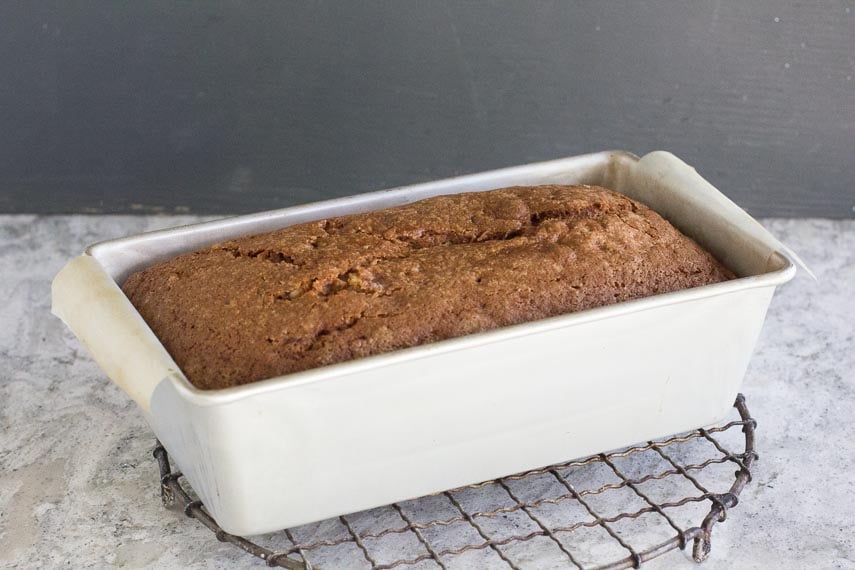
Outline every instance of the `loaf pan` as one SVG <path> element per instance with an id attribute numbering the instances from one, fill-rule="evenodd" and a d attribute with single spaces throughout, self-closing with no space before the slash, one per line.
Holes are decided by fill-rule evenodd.
<path id="1" fill-rule="evenodd" d="M 155 433 L 222 528 L 237 535 L 258 534 L 399 501 L 688 430 L 721 420 L 734 402 L 775 288 L 793 277 L 798 259 L 753 219 L 672 154 L 659 151 L 640 158 L 628 153 L 611 151 L 537 163 L 96 243 L 62 269 L 52 284 L 53 310 L 86 346 L 108 376 L 138 403 Z M 602 184 L 647 204 L 711 252 L 740 277 L 732 281 L 625 302 L 296 373 L 229 389 L 202 391 L 191 385 L 118 286 L 130 273 L 179 254 L 233 238 L 308 221 L 390 207 L 434 196 L 517 185 Z"/>

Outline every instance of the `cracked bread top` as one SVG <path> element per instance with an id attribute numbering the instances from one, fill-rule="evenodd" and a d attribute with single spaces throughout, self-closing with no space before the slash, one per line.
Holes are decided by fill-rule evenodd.
<path id="1" fill-rule="evenodd" d="M 440 196 L 393 208 L 297 225 L 267 233 L 239 238 L 171 259 L 131 275 L 122 288 L 190 381 L 202 389 L 223 388 L 334 363 L 546 317 L 731 279 L 735 276 L 708 253 L 649 208 L 620 194 L 600 187 L 549 185 Z"/>

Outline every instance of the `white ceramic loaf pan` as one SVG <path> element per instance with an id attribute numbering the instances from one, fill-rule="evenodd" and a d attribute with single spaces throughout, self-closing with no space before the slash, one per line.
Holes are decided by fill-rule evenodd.
<path id="1" fill-rule="evenodd" d="M 106 373 L 140 405 L 155 433 L 222 528 L 237 535 L 262 533 L 415 497 L 699 427 L 720 420 L 733 404 L 775 288 L 794 276 L 796 258 L 753 219 L 672 154 L 657 151 L 640 159 L 625 152 L 605 152 L 504 169 L 112 240 L 94 245 L 60 271 L 53 283 L 53 310 L 87 347 Z M 190 384 L 118 286 L 130 273 L 165 259 L 227 239 L 317 219 L 389 207 L 437 195 L 543 183 L 601 184 L 643 201 L 709 250 L 741 277 L 733 281 L 631 301 L 283 376 L 225 390 L 200 391 Z"/>

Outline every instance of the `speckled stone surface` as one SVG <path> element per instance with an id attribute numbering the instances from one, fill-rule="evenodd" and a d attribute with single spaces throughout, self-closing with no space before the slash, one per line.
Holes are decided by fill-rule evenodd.
<path id="1" fill-rule="evenodd" d="M 261 568 L 267 566 L 231 546 L 218 543 L 210 532 L 178 513 L 161 508 L 157 486 L 158 472 L 151 455 L 153 437 L 139 412 L 120 390 L 110 384 L 73 336 L 49 312 L 49 282 L 64 262 L 94 241 L 197 220 L 189 217 L 64 217 L 0 216 L 0 471 L 0 567 L 44 567 Z M 757 446 L 761 456 L 753 480 L 726 522 L 714 529 L 712 555 L 703 568 L 855 568 L 855 260 L 855 221 L 797 220 L 766 220 L 767 228 L 802 255 L 818 276 L 818 283 L 802 276 L 778 291 L 743 386 L 752 412 L 759 422 Z M 538 540 L 516 547 L 513 555 L 528 567 L 553 567 Z M 695 568 L 687 553 L 673 552 L 649 564 L 650 568 Z M 490 568 L 497 559 L 476 554 L 453 560 L 449 568 Z M 364 529 L 381 523 L 386 512 L 378 509 L 356 517 Z M 358 567 L 360 558 L 329 558 L 331 567 Z M 418 503 L 413 509 L 430 510 L 429 503 Z"/>

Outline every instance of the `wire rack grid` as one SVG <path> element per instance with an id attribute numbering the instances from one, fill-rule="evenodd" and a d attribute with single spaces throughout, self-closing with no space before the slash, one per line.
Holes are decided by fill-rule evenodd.
<path id="1" fill-rule="evenodd" d="M 699 563 L 710 555 L 712 526 L 725 520 L 751 476 L 751 466 L 757 459 L 754 437 L 755 423 L 741 393 L 733 406 L 739 418 L 714 427 L 698 429 L 685 434 L 451 490 L 420 499 L 390 505 L 383 514 L 379 509 L 328 521 L 250 539 L 223 532 L 177 471 L 173 471 L 166 451 L 158 441 L 153 453 L 161 470 L 161 492 L 164 505 L 179 508 L 213 532 L 219 541 L 230 543 L 273 566 L 297 570 L 325 567 L 366 567 L 378 570 L 397 568 L 450 568 L 471 553 L 490 555 L 464 565 L 472 567 L 503 567 L 517 569 L 546 566 L 545 560 L 512 549 L 538 540 L 553 551 L 552 567 L 606 570 L 635 568 L 670 551 L 692 547 L 692 558 Z M 657 539 L 619 526 L 642 517 L 653 517 L 666 531 Z M 713 483 L 730 486 L 723 494 L 711 491 L 702 476 L 715 466 L 737 466 L 735 476 L 719 476 Z M 388 537 L 407 536 L 413 544 L 406 552 L 399 547 L 380 549 L 376 543 Z M 741 430 L 744 452 L 732 453 L 721 440 L 722 436 Z M 596 500 L 622 492 L 631 496 L 615 499 L 622 508 L 606 515 Z M 678 512 L 694 505 L 703 507 L 692 512 L 702 521 L 698 525 L 680 524 Z M 441 499 L 447 508 L 446 516 L 424 517 L 427 503 Z M 498 507 L 478 509 L 486 496 L 498 494 L 504 499 Z M 580 485 L 598 478 L 589 476 L 594 468 L 612 479 L 598 486 Z M 695 461 L 683 460 L 698 449 L 683 453 L 685 447 L 703 444 L 705 449 Z M 597 538 L 580 538 L 581 531 L 599 530 Z M 330 555 L 329 550 L 347 545 L 351 550 Z M 648 486 L 667 482 L 671 485 L 663 490 Z M 360 530 L 361 518 L 375 523 Z M 629 499 L 635 499 L 636 508 L 628 509 Z M 636 544 L 644 540 L 649 546 L 640 549 Z M 578 511 L 574 516 L 566 511 L 570 506 Z M 615 547 L 607 554 L 603 547 Z"/>

